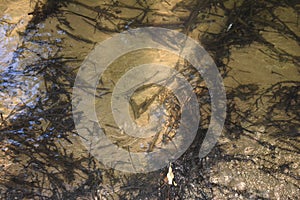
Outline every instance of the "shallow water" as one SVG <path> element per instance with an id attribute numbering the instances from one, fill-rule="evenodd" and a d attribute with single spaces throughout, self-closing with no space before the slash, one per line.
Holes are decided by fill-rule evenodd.
<path id="1" fill-rule="evenodd" d="M 258 1 L 254 4 L 244 1 L 207 1 L 200 3 L 193 1 L 110 1 L 98 3 L 94 1 L 50 1 L 38 4 L 29 1 L 0 1 L 1 16 L 0 21 L 0 100 L 1 163 L 0 194 L 2 199 L 296 199 L 299 195 L 299 164 L 299 97 L 300 93 L 299 74 L 300 51 L 299 44 L 299 4 L 295 1 L 283 1 L 264 3 Z M 177 186 L 169 185 L 166 179 L 167 167 L 150 173 L 138 174 L 122 172 L 109 168 L 89 154 L 89 148 L 85 146 L 73 123 L 80 118 L 81 113 L 72 113 L 72 90 L 78 69 L 97 43 L 101 42 L 119 32 L 145 26 L 158 26 L 180 31 L 201 43 L 214 60 L 223 78 L 227 99 L 227 116 L 222 134 L 213 150 L 203 159 L 198 159 L 199 145 L 208 126 L 210 113 L 209 98 L 204 80 L 189 67 L 184 72 L 194 86 L 200 104 L 201 120 L 198 135 L 189 149 L 180 158 L 173 162 L 173 172 Z M 136 152 L 162 148 L 164 142 L 171 143 L 177 135 L 170 132 L 165 141 L 163 134 L 159 135 L 153 145 L 153 139 L 141 141 L 127 136 L 116 127 L 110 114 L 111 110 L 110 101 L 113 88 L 123 74 L 137 65 L 152 62 L 160 62 L 169 66 L 177 66 L 178 58 L 163 51 L 136 51 L 125 55 L 113 62 L 103 76 L 97 90 L 98 97 L 96 103 L 98 119 L 106 132 L 107 136 L 122 148 Z M 166 91 L 146 109 L 141 112 L 140 106 L 148 102 L 157 89 L 149 87 L 135 94 L 132 100 L 136 103 L 131 110 L 131 116 L 138 116 L 137 122 L 142 125 L 152 122 L 149 115 L 156 112 L 160 101 L 165 101 L 170 94 Z M 180 69 L 188 64 L 180 60 Z M 173 110 L 163 109 L 166 115 Z"/>

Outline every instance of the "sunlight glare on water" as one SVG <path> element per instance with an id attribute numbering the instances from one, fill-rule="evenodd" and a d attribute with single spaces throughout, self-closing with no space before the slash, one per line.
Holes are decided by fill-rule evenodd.
<path id="1" fill-rule="evenodd" d="M 28 63 L 24 64 L 24 60 L 29 59 L 21 57 L 19 52 L 22 52 L 22 44 L 24 41 L 19 33 L 24 32 L 32 17 L 27 13 L 31 12 L 33 5 L 30 4 L 31 0 L 13 1 L 0 0 L 0 8 L 1 12 L 0 17 L 0 83 L 0 112 L 5 119 L 13 114 L 19 105 L 33 106 L 35 101 L 33 99 L 38 93 L 40 79 L 38 77 L 30 76 L 25 76 L 23 73 L 24 68 Z"/>

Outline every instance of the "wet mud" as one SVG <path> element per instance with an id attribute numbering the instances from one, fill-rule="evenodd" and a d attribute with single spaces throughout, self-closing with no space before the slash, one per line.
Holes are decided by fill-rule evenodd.
<path id="1" fill-rule="evenodd" d="M 0 199 L 263 199 L 297 199 L 300 195 L 300 170 L 299 147 L 300 107 L 299 103 L 300 89 L 299 73 L 300 55 L 299 41 L 300 31 L 300 4 L 294 0 L 263 1 L 229 0 L 225 1 L 213 0 L 195 1 L 166 0 L 136 1 L 83 1 L 79 0 L 41 1 L 26 0 L 16 1 L 0 0 L 0 149 Z M 180 61 L 180 69 L 194 87 L 200 104 L 201 118 L 197 135 L 188 150 L 178 159 L 172 163 L 175 185 L 169 185 L 167 179 L 168 167 L 153 172 L 141 174 L 125 173 L 106 167 L 94 158 L 82 143 L 81 137 L 76 130 L 72 110 L 72 90 L 77 72 L 85 58 L 95 45 L 117 33 L 135 28 L 148 26 L 161 27 L 179 31 L 198 41 L 209 53 L 214 60 L 223 79 L 227 98 L 227 116 L 222 134 L 213 150 L 203 159 L 198 158 L 199 150 L 209 124 L 211 112 L 209 93 L 204 81 L 186 61 Z M 161 135 L 154 141 L 147 141 L 141 146 L 140 142 L 126 136 L 120 137 L 107 116 L 100 113 L 109 111 L 109 101 L 115 81 L 127 70 L 142 63 L 158 61 L 174 66 L 178 60 L 165 52 L 142 51 L 129 54 L 112 63 L 97 91 L 96 103 L 99 108 L 98 119 L 104 123 L 109 137 L 124 149 L 131 146 L 133 151 L 148 151 L 158 147 L 164 142 L 172 142 L 173 136 L 171 132 L 168 136 Z M 132 116 L 141 124 L 149 123 L 148 115 L 154 110 L 150 107 L 170 97 L 175 106 L 166 111 L 174 122 L 179 116 L 177 102 L 168 91 L 162 91 L 157 86 L 151 86 L 136 93 L 132 98 Z M 144 95 L 161 91 L 159 95 Z"/>

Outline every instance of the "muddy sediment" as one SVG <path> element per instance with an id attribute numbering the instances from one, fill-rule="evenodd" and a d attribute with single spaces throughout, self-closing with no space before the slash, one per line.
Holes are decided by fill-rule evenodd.
<path id="1" fill-rule="evenodd" d="M 295 1 L 278 1 L 274 2 L 252 1 L 109 1 L 99 2 L 79 1 L 58 1 L 38 2 L 28 1 L 14 2 L 0 1 L 0 8 L 3 12 L 0 21 L 0 33 L 3 38 L 1 42 L 0 65 L 0 139 L 1 150 L 0 165 L 0 196 L 4 199 L 297 199 L 299 195 L 299 122 L 299 97 L 300 93 L 299 70 L 299 4 Z M 75 128 L 72 110 L 72 90 L 77 71 L 88 54 L 97 44 L 115 34 L 127 30 L 148 26 L 157 26 L 179 31 L 200 42 L 214 60 L 223 78 L 227 99 L 227 116 L 222 134 L 213 150 L 203 159 L 198 159 L 198 153 L 210 120 L 210 97 L 204 81 L 185 61 L 181 61 L 184 75 L 192 75 L 189 81 L 194 87 L 200 104 L 201 118 L 198 133 L 189 149 L 177 160 L 172 163 L 176 185 L 169 185 L 166 176 L 169 167 L 153 172 L 142 174 L 131 174 L 108 169 L 94 158 L 83 144 Z M 101 111 L 97 114 L 99 121 L 103 120 L 103 124 L 110 124 L 110 119 L 101 113 L 110 111 L 110 98 L 115 83 L 126 70 L 143 63 L 160 61 L 167 65 L 175 66 L 179 58 L 166 53 L 149 50 L 131 53 L 118 59 L 112 64 L 99 85 L 97 105 Z M 154 85 L 137 94 L 131 99 L 135 103 L 131 115 L 142 125 L 150 121 L 149 115 L 155 111 L 154 107 L 173 94 L 166 92 L 153 101 L 151 94 L 161 90 Z M 142 143 L 129 137 L 118 134 L 118 130 L 111 125 L 103 128 L 114 131 L 109 137 L 121 147 L 131 146 L 136 151 L 158 148 L 164 142 L 172 142 L 173 137 L 172 132 L 165 141 L 162 134 L 153 146 L 149 141 Z M 176 120 L 172 114 L 166 113 L 172 117 L 165 120 Z"/>

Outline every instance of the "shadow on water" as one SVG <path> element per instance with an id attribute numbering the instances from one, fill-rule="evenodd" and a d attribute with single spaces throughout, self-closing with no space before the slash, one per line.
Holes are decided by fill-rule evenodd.
<path id="1" fill-rule="evenodd" d="M 101 174 L 94 161 L 89 154 L 83 155 L 79 155 L 69 150 L 67 146 L 73 144 L 69 138 L 76 134 L 72 118 L 71 107 L 71 91 L 72 85 L 75 75 L 65 64 L 67 60 L 76 60 L 76 58 L 58 56 L 60 49 L 58 38 L 50 39 L 39 33 L 35 26 L 39 23 L 42 23 L 46 18 L 57 14 L 58 8 L 63 2 L 55 1 L 49 1 L 45 4 L 37 4 L 33 12 L 29 14 L 34 16 L 28 25 L 26 30 L 22 35 L 24 39 L 15 53 L 15 60 L 12 61 L 11 66 L 18 59 L 22 59 L 27 56 L 37 58 L 27 65 L 22 66 L 23 70 L 18 72 L 25 77 L 38 77 L 42 86 L 38 90 L 44 89 L 43 93 L 39 91 L 38 95 L 29 97 L 33 103 L 28 104 L 25 102 L 19 104 L 6 116 L 1 115 L 0 129 L 1 135 L 1 147 L 2 151 L 1 160 L 1 199 L 74 199 L 81 196 L 89 196 L 91 192 L 96 190 L 101 182 Z M 11 80 L 5 80 L 7 73 L 3 73 L 0 86 L 4 88 Z M 14 77 L 14 71 L 10 69 L 10 79 Z M 34 56 L 27 54 L 29 53 L 34 54 Z"/>
<path id="2" fill-rule="evenodd" d="M 299 139 L 300 111 L 299 107 L 300 81 L 287 79 L 264 85 L 257 83 L 244 83 L 236 79 L 232 73 L 234 68 L 231 64 L 233 51 L 248 48 L 252 45 L 261 45 L 258 51 L 265 56 L 285 64 L 290 63 L 299 69 L 300 57 L 272 43 L 263 33 L 275 33 L 299 45 L 299 4 L 295 1 L 220 1 L 216 0 L 194 1 L 139 1 L 134 2 L 112 1 L 105 3 L 87 3 L 71 1 L 48 1 L 44 3 L 38 2 L 33 11 L 28 14 L 34 16 L 21 34 L 23 40 L 14 53 L 14 58 L 5 72 L 1 72 L 0 88 L 3 93 L 9 92 L 10 88 L 18 87 L 12 78 L 14 64 L 30 55 L 33 61 L 23 63 L 17 72 L 25 77 L 36 77 L 39 81 L 39 92 L 29 101 L 23 101 L 8 113 L 1 113 L 0 124 L 1 163 L 0 194 L 3 199 L 165 199 L 203 199 L 238 198 L 252 199 L 295 198 L 299 196 Z M 178 186 L 168 185 L 166 178 L 167 168 L 147 174 L 129 174 L 117 172 L 112 169 L 105 169 L 81 144 L 73 122 L 71 99 L 73 86 L 77 71 L 83 59 L 96 43 L 97 37 L 85 36 L 76 25 L 78 19 L 94 34 L 108 35 L 137 27 L 156 26 L 179 30 L 200 41 L 213 58 L 225 80 L 232 78 L 235 84 L 225 84 L 227 92 L 227 116 L 224 132 L 220 142 L 206 158 L 199 160 L 198 153 L 208 125 L 210 115 L 209 100 L 200 97 L 202 118 L 197 136 L 189 149 L 178 160 L 173 163 L 176 182 Z M 284 21 L 278 14 L 278 8 L 295 12 L 296 21 Z M 170 11 L 160 10 L 154 3 L 163 3 Z M 208 96 L 208 89 L 204 87 L 197 95 Z M 79 47 L 83 49 L 81 53 L 66 50 Z M 49 19 L 54 19 L 55 25 L 50 25 Z M 173 14 L 181 16 L 172 21 Z M 297 29 L 291 28 L 292 22 Z M 287 190 L 283 183 L 291 189 Z M 277 71 L 271 71 L 268 76 Z M 277 190 L 284 190 L 277 194 Z M 235 171 L 241 174 L 236 176 Z"/>

